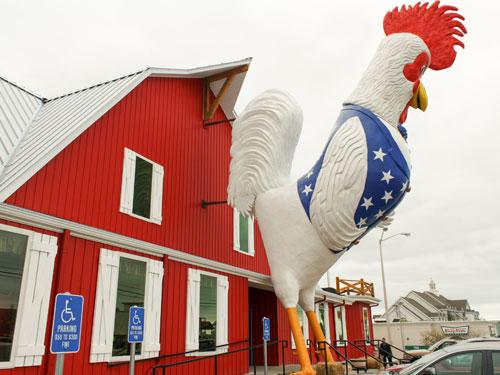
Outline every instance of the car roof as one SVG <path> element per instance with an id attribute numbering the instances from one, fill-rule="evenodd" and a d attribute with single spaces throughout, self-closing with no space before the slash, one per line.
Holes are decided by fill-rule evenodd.
<path id="1" fill-rule="evenodd" d="M 470 351 L 485 351 L 483 350 L 492 351 L 500 351 L 500 340 L 488 340 L 484 339 L 484 341 L 463 341 L 454 345 L 448 346 L 439 350 L 423 356 L 423 357 L 415 362 L 413 367 L 411 363 L 406 370 L 408 371 L 403 370 L 402 373 L 412 374 L 431 363 L 438 361 L 450 355 L 469 352 Z"/>
<path id="2" fill-rule="evenodd" d="M 468 343 L 481 342 L 500 342 L 500 337 L 474 337 L 476 338 L 471 338 L 464 341 L 464 342 Z"/>
<path id="3" fill-rule="evenodd" d="M 440 350 L 449 353 L 453 353 L 462 351 L 475 350 L 500 350 L 500 340 L 496 339 L 491 340 L 489 339 L 482 339 L 484 340 L 475 341 L 469 340 L 457 343 L 456 345 L 448 346 Z"/>

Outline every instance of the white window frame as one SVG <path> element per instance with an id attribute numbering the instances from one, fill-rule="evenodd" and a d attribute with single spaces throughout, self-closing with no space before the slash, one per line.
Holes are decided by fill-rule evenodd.
<path id="1" fill-rule="evenodd" d="M 364 339 L 366 346 L 367 346 L 371 345 L 371 341 L 372 337 L 371 338 L 370 323 L 370 315 L 369 308 L 367 307 L 362 307 L 362 319 L 363 329 Z M 365 326 L 365 310 L 367 313 L 366 317 L 367 319 L 368 325 L 368 329 L 369 341 L 367 341 Z"/>
<path id="2" fill-rule="evenodd" d="M 54 262 L 57 251 L 57 237 L 52 236 L 8 225 L 0 224 L 0 230 L 28 236 L 20 292 L 10 360 L 5 362 L 0 362 L 0 369 L 7 369 L 30 366 L 40 366 L 45 352 L 45 338 L 54 269 Z M 40 271 L 40 267 L 45 268 Z"/>
<path id="3" fill-rule="evenodd" d="M 117 262 L 115 276 L 109 275 L 108 276 L 113 289 L 109 295 L 113 297 L 109 302 L 109 308 L 112 312 L 110 319 L 104 323 L 112 327 L 110 332 L 106 332 L 105 345 L 103 345 L 103 340 L 99 338 L 103 318 L 100 306 L 101 301 L 102 289 L 100 285 L 101 281 L 101 277 L 104 272 L 101 268 L 102 259 L 100 259 L 99 265 L 98 276 L 92 333 L 92 338 L 90 356 L 90 363 L 109 362 L 125 362 L 130 360 L 130 355 L 120 356 L 112 356 L 112 349 L 114 334 L 119 268 L 119 262 L 121 257 L 140 261 L 146 263 L 146 273 L 144 303 L 145 313 L 144 323 L 145 331 L 140 355 L 136 355 L 136 359 L 154 358 L 159 356 L 160 346 L 160 330 L 163 282 L 163 262 L 161 261 L 141 256 L 118 251 L 101 248 L 101 252 L 100 257 L 107 256 L 115 257 Z M 106 350 L 102 350 L 102 346 L 107 346 Z"/>
<path id="4" fill-rule="evenodd" d="M 344 343 L 338 343 L 337 340 L 340 340 L 339 337 L 338 323 L 337 314 L 337 309 L 340 309 L 342 318 L 342 322 L 341 323 L 344 336 L 343 340 L 348 340 L 346 324 L 346 316 L 345 305 L 334 306 L 334 317 L 335 331 L 335 335 L 336 345 L 339 346 L 344 346 L 346 345 L 345 341 Z"/>
<path id="5" fill-rule="evenodd" d="M 307 341 L 309 338 L 309 326 L 306 312 L 300 307 L 302 310 L 302 330 L 306 347 L 309 347 Z M 294 339 L 292 331 L 290 331 L 291 333 L 291 345 L 292 349 L 296 349 L 296 345 Z M 300 306 L 297 306 L 297 311 L 299 307 Z"/>
<path id="6" fill-rule="evenodd" d="M 254 242 L 255 244 L 254 235 L 254 217 L 248 217 L 248 252 L 240 250 L 240 227 L 239 229 L 240 223 L 240 214 L 236 207 L 233 211 L 233 234 L 234 232 L 233 241 L 233 246 L 234 250 L 242 254 L 249 256 L 255 256 L 255 249 Z"/>
<path id="7" fill-rule="evenodd" d="M 159 225 L 161 225 L 162 221 L 163 195 L 164 169 L 161 165 L 125 147 L 124 152 L 122 179 L 122 185 L 119 211 L 133 217 L 141 220 Z M 138 157 L 152 164 L 152 179 L 151 194 L 150 217 L 148 218 L 133 213 L 133 203 L 136 160 Z"/>
<path id="8" fill-rule="evenodd" d="M 186 298 L 187 298 L 186 315 L 186 351 L 197 350 L 197 351 L 184 354 L 187 356 L 208 356 L 220 353 L 228 352 L 228 346 L 219 347 L 214 351 L 198 351 L 195 347 L 199 349 L 199 321 L 200 299 L 200 279 L 201 275 L 211 276 L 217 278 L 217 319 L 216 346 L 228 344 L 228 332 L 229 328 L 228 319 L 229 294 L 228 296 L 229 284 L 228 277 L 223 275 L 199 269 L 188 268 L 188 284 Z M 192 288 L 197 288 L 197 290 L 192 290 Z M 194 301 L 190 296 L 194 296 Z M 190 334 L 193 337 L 189 339 Z"/>
<path id="9" fill-rule="evenodd" d="M 331 339 L 329 313 L 329 303 L 327 302 L 316 303 L 316 313 L 318 320 L 319 323 L 320 321 L 320 310 L 319 312 L 320 305 L 323 305 L 324 310 L 325 314 L 325 338 L 328 343 L 331 343 Z"/>

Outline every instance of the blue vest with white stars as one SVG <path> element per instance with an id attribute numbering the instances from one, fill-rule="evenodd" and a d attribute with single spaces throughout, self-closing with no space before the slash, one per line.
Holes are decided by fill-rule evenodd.
<path id="1" fill-rule="evenodd" d="M 374 227 L 398 205 L 406 193 L 410 178 L 410 169 L 398 145 L 387 128 L 376 115 L 367 109 L 356 105 L 345 105 L 342 110 L 320 158 L 309 172 L 297 181 L 297 191 L 306 214 L 310 221 L 310 205 L 313 197 L 317 179 L 323 165 L 323 161 L 328 147 L 334 136 L 348 119 L 355 116 L 359 118 L 365 132 L 367 143 L 367 173 L 364 190 L 353 219 L 353 223 L 359 228 L 367 228 L 358 239 L 364 236 L 368 231 Z M 406 140 L 406 130 L 401 125 L 397 128 Z M 354 243 L 343 249 L 330 249 L 336 253 L 349 249 Z"/>

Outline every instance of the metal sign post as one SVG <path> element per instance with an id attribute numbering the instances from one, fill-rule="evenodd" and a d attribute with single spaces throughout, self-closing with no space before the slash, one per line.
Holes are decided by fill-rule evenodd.
<path id="1" fill-rule="evenodd" d="M 263 344 L 264 364 L 264 375 L 268 375 L 268 370 L 267 349 L 267 342 L 270 341 L 270 319 L 266 317 L 262 317 L 263 329 Z"/>
<path id="2" fill-rule="evenodd" d="M 64 368 L 64 357 L 65 353 L 74 353 L 78 352 L 80 347 L 82 315 L 84 300 L 83 296 L 66 293 L 56 294 L 52 329 L 50 350 L 52 354 L 57 354 L 56 360 L 55 375 L 62 375 Z"/>
<path id="3" fill-rule="evenodd" d="M 128 330 L 128 341 L 130 344 L 130 353 L 129 374 L 134 375 L 135 369 L 135 363 L 136 343 L 142 343 L 144 335 L 144 308 L 142 307 L 132 306 L 134 307 L 130 307 L 129 313 Z"/>

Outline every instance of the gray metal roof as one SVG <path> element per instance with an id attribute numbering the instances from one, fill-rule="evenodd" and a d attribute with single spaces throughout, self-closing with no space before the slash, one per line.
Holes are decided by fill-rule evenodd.
<path id="1" fill-rule="evenodd" d="M 250 64 L 251 58 L 234 62 L 191 69 L 174 69 L 150 68 L 110 81 L 55 98 L 43 100 L 5 81 L 0 80 L 0 201 L 2 202 L 67 146 L 143 81 L 149 76 L 160 77 L 202 78 Z M 221 107 L 227 117 L 232 117 L 235 103 L 245 76 L 244 72 L 237 76 L 221 102 Z M 222 87 L 222 80 L 211 83 L 210 87 L 216 96 Z"/>
<path id="2" fill-rule="evenodd" d="M 4 79 L 0 79 L 0 175 L 8 162 L 26 131 L 36 113 L 42 107 L 42 99 L 37 97 L 16 85 Z"/>

